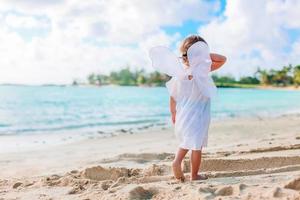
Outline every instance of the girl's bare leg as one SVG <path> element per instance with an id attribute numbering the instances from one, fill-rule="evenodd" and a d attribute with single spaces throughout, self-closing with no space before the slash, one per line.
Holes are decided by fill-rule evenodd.
<path id="1" fill-rule="evenodd" d="M 202 151 L 200 150 L 192 150 L 190 158 L 191 168 L 191 180 L 200 180 L 207 179 L 207 177 L 199 175 L 198 172 L 200 167 L 201 161 Z"/>
<path id="2" fill-rule="evenodd" d="M 188 151 L 188 149 L 184 149 L 180 148 L 179 149 L 172 164 L 173 172 L 176 179 L 181 179 L 179 180 L 184 181 L 184 176 L 181 166 L 182 161 L 187 153 Z"/>

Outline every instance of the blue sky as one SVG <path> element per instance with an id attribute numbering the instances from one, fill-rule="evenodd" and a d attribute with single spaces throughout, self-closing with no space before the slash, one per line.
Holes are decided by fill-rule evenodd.
<path id="1" fill-rule="evenodd" d="M 299 19 L 300 1 L 294 0 L 277 1 L 259 0 L 237 0 L 233 1 L 219 0 L 210 1 L 206 0 L 174 0 L 166 1 L 158 0 L 140 1 L 136 0 L 128 1 L 85 1 L 75 0 L 71 1 L 63 0 L 52 1 L 48 0 L 43 1 L 29 0 L 25 1 L 5 0 L 0 2 L 0 52 L 2 56 L 0 63 L 0 83 L 22 83 L 31 84 L 54 83 L 69 83 L 75 78 L 82 80 L 90 73 L 94 72 L 106 74 L 129 65 L 132 69 L 141 68 L 152 71 L 151 63 L 148 54 L 150 48 L 157 45 L 164 45 L 173 49 L 176 54 L 181 41 L 190 34 L 199 34 L 207 41 L 212 52 L 223 54 L 228 57 L 228 62 L 216 73 L 223 74 L 229 74 L 237 77 L 250 75 L 259 67 L 267 69 L 275 68 L 276 69 L 288 64 L 300 64 L 300 23 Z"/>
<path id="2" fill-rule="evenodd" d="M 208 23 L 209 23 L 209 20 L 202 20 L 204 21 L 190 19 L 189 20 L 185 20 L 182 24 L 175 26 L 162 26 L 162 29 L 168 34 L 174 34 L 178 32 L 182 36 L 184 37 L 189 35 L 192 34 L 197 34 L 198 30 L 199 27 L 203 26 Z M 215 17 L 225 17 L 223 16 L 226 4 L 226 0 L 222 0 L 218 1 L 214 1 L 219 3 L 218 9 L 211 12 L 211 15 Z"/>

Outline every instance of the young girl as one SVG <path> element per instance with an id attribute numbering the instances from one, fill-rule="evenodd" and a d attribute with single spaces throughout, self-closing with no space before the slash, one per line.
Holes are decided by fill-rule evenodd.
<path id="1" fill-rule="evenodd" d="M 180 49 L 183 66 L 178 61 L 167 48 L 161 47 L 155 47 L 150 50 L 150 56 L 152 60 L 153 67 L 159 71 L 167 74 L 173 78 L 165 84 L 170 94 L 170 109 L 172 117 L 172 121 L 175 125 L 175 134 L 180 142 L 178 150 L 172 165 L 174 176 L 184 182 L 184 175 L 181 166 L 183 160 L 188 151 L 191 151 L 190 159 L 191 167 L 191 180 L 197 180 L 206 179 L 207 177 L 198 174 L 201 162 L 202 148 L 207 146 L 208 130 L 210 122 L 210 99 L 215 95 L 216 87 L 208 73 L 219 68 L 225 63 L 226 58 L 221 55 L 209 53 L 209 47 L 204 39 L 197 35 L 193 35 L 186 38 L 182 43 Z"/>

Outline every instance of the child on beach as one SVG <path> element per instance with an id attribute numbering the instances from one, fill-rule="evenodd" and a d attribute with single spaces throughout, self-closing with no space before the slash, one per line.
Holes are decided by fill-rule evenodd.
<path id="1" fill-rule="evenodd" d="M 190 157 L 191 171 L 190 180 L 200 180 L 208 178 L 198 174 L 201 162 L 202 148 L 207 146 L 208 132 L 210 121 L 210 100 L 216 93 L 216 88 L 211 77 L 209 76 L 209 72 L 213 71 L 221 67 L 226 62 L 226 57 L 218 54 L 209 53 L 209 47 L 204 39 L 197 35 L 191 35 L 182 42 L 180 48 L 182 64 L 172 52 L 166 48 L 161 46 L 155 47 L 150 50 L 150 57 L 152 60 L 153 67 L 159 71 L 173 77 L 165 84 L 170 94 L 170 109 L 173 122 L 175 126 L 175 134 L 180 142 L 178 151 L 172 164 L 173 172 L 175 177 L 183 182 L 185 178 L 181 166 L 183 160 L 188 151 L 191 151 Z"/>

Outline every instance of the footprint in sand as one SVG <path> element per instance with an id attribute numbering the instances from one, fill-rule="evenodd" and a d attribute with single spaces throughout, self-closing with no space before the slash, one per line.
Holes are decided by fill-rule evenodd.
<path id="1" fill-rule="evenodd" d="M 68 194 L 76 194 L 80 193 L 85 190 L 87 189 L 85 188 L 81 185 L 77 185 L 69 191 Z"/>
<path id="2" fill-rule="evenodd" d="M 246 184 L 241 183 L 239 186 L 239 190 L 242 191 L 248 187 Z"/>
<path id="3" fill-rule="evenodd" d="M 229 196 L 233 194 L 233 187 L 231 186 L 226 186 L 221 188 L 217 190 L 216 190 L 215 194 L 218 196 Z"/>
<path id="4" fill-rule="evenodd" d="M 55 174 L 53 175 L 52 175 L 43 179 L 42 182 L 44 184 L 48 186 L 55 186 L 60 184 L 61 182 L 60 178 L 62 177 L 60 176 Z"/>
<path id="5" fill-rule="evenodd" d="M 21 186 L 22 185 L 24 184 L 20 182 L 17 182 L 13 184 L 12 188 L 15 189 Z"/>
<path id="6" fill-rule="evenodd" d="M 277 187 L 274 191 L 273 193 L 273 197 L 278 198 L 284 197 L 284 192 L 283 194 L 282 188 Z"/>
<path id="7" fill-rule="evenodd" d="M 107 181 L 103 181 L 101 184 L 101 188 L 104 190 L 108 190 L 113 183 L 113 181 L 111 180 L 105 180 Z"/>
<path id="8" fill-rule="evenodd" d="M 200 192 L 198 193 L 205 193 L 209 195 L 205 197 L 205 199 L 209 199 L 217 196 L 228 196 L 232 195 L 234 190 L 232 186 L 227 186 L 219 188 L 219 189 L 215 187 L 210 187 L 211 186 L 207 187 L 200 187 L 198 191 Z"/>
<path id="9" fill-rule="evenodd" d="M 212 193 L 210 194 L 216 193 L 214 192 L 218 189 L 217 188 L 211 187 L 200 187 L 199 190 L 200 193 Z"/>
<path id="10" fill-rule="evenodd" d="M 151 188 L 147 190 L 140 186 L 138 186 L 129 191 L 129 199 L 150 199 L 157 193 L 155 189 L 153 188 Z"/>
<path id="11" fill-rule="evenodd" d="M 284 186 L 284 188 L 296 190 L 300 190 L 300 177 L 298 178 L 297 178 L 289 182 L 289 183 Z"/>

